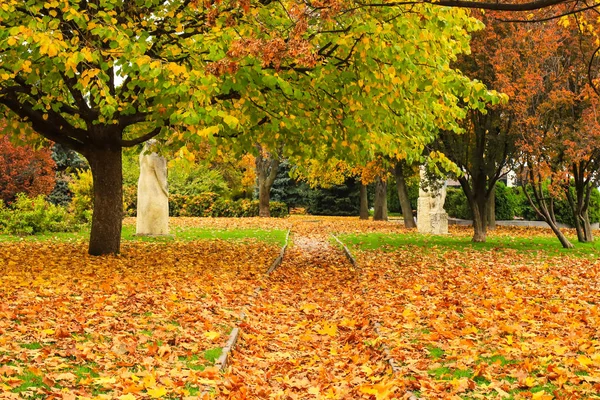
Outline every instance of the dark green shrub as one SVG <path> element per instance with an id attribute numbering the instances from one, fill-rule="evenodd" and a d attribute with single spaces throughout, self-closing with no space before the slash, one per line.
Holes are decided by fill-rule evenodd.
<path id="1" fill-rule="evenodd" d="M 270 210 L 271 217 L 279 218 L 287 216 L 289 214 L 288 210 L 288 206 L 286 203 L 280 202 L 270 202 L 269 208 Z"/>
<path id="2" fill-rule="evenodd" d="M 509 188 L 502 182 L 497 182 L 495 190 L 495 212 L 496 220 L 513 220 L 515 216 L 515 212 L 519 209 L 519 200 L 518 195 L 515 194 L 514 191 Z"/>
<path id="3" fill-rule="evenodd" d="M 394 177 L 389 177 L 387 184 L 387 206 L 388 212 L 399 213 L 401 212 L 401 207 L 396 186 L 396 182 Z"/>
<path id="4" fill-rule="evenodd" d="M 462 188 L 448 187 L 447 190 L 445 203 L 444 207 L 449 217 L 453 218 L 464 219 L 472 219 L 472 213 L 465 195 Z"/>
<path id="5" fill-rule="evenodd" d="M 359 188 L 354 179 L 348 179 L 344 185 L 336 185 L 326 189 L 322 188 L 313 190 L 309 192 L 308 201 L 308 213 L 316 215 L 358 216 L 359 212 Z"/>
<path id="6" fill-rule="evenodd" d="M 515 213 L 518 216 L 526 220 L 543 220 L 537 214 L 527 199 L 523 191 L 523 187 L 512 188 L 519 205 Z M 554 201 L 554 211 L 557 222 L 563 223 L 574 227 L 574 218 L 567 199 L 559 199 Z M 591 194 L 590 203 L 588 212 L 591 223 L 600 222 L 600 193 L 597 189 L 593 189 Z M 544 195 L 548 196 L 547 191 L 544 191 Z M 571 188 L 572 192 L 574 196 L 574 188 Z M 534 199 L 533 194 L 531 194 L 531 198 Z"/>
<path id="7" fill-rule="evenodd" d="M 123 204 L 124 216 L 135 217 L 137 213 L 137 185 L 123 185 Z"/>

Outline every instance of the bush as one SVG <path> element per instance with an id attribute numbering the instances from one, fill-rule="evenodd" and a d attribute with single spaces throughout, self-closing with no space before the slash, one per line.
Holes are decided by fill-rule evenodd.
<path id="1" fill-rule="evenodd" d="M 513 220 L 518 211 L 520 211 L 519 202 L 520 200 L 518 195 L 512 189 L 508 187 L 502 182 L 497 182 L 495 190 L 495 215 L 497 220 Z"/>
<path id="2" fill-rule="evenodd" d="M 461 188 L 448 187 L 446 196 L 445 205 L 444 207 L 449 217 L 453 218 L 464 219 L 472 220 L 472 213 L 467 200 L 466 196 Z"/>
<path id="3" fill-rule="evenodd" d="M 55 184 L 55 171 L 56 163 L 52 160 L 50 149 L 35 150 L 32 146 L 17 146 L 12 144 L 5 134 L 0 137 L 0 199 L 9 204 L 16 200 L 17 193 L 25 193 L 30 196 L 47 195 L 51 192 Z"/>
<path id="4" fill-rule="evenodd" d="M 356 216 L 358 216 L 360 204 L 359 193 L 359 188 L 354 179 L 349 179 L 342 185 L 335 185 L 330 188 L 325 189 L 323 188 L 311 190 L 308 197 L 308 206 L 307 210 L 309 214 L 318 215 Z"/>
<path id="5" fill-rule="evenodd" d="M 91 170 L 80 170 L 76 175 L 74 180 L 69 184 L 69 188 L 73 195 L 69 210 L 77 221 L 81 223 L 86 223 L 91 222 L 93 210 L 93 180 Z"/>
<path id="6" fill-rule="evenodd" d="M 8 234 L 25 235 L 30 235 L 48 232 L 66 232 L 78 229 L 77 225 L 72 217 L 63 207 L 57 206 L 45 200 L 44 196 L 38 196 L 34 198 L 29 198 L 24 194 L 20 192 L 10 207 L 6 207 L 2 201 L 0 201 L 0 231 Z"/>
<path id="7" fill-rule="evenodd" d="M 258 200 L 250 200 L 246 199 L 232 200 L 220 199 L 216 193 L 201 193 L 203 194 L 189 196 L 178 194 L 173 194 L 169 195 L 169 208 L 170 216 L 211 217 L 254 217 L 259 215 L 259 204 Z M 271 217 L 283 217 L 288 215 L 288 209 L 286 204 L 282 202 L 270 202 Z"/>
<path id="8" fill-rule="evenodd" d="M 135 217 L 137 213 L 137 185 L 123 185 L 123 206 L 124 216 Z"/>

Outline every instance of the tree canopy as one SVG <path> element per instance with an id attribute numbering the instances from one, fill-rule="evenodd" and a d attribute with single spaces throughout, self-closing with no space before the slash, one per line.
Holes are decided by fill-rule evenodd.
<path id="1" fill-rule="evenodd" d="M 229 1 L 204 3 L 188 0 L 25 1 L 7 0 L 0 6 L 0 101 L 10 118 L 19 117 L 9 127 L 20 132 L 31 128 L 40 135 L 81 152 L 89 161 L 98 191 L 95 195 L 96 211 L 92 229 L 92 242 L 99 243 L 108 236 L 117 237 L 120 226 L 113 222 L 102 231 L 93 227 L 119 219 L 121 148 L 135 145 L 160 134 L 171 147 L 196 146 L 210 140 L 228 150 L 251 149 L 257 142 L 271 150 L 284 141 L 290 152 L 303 157 L 315 152 L 370 159 L 379 148 L 398 155 L 419 150 L 433 139 L 438 129 L 461 130 L 457 123 L 471 106 L 476 108 L 500 98 L 481 83 L 470 80 L 450 65 L 459 53 L 469 52 L 469 32 L 483 26 L 466 11 L 425 4 L 390 7 L 369 7 L 357 3 L 281 1 Z M 118 252 L 119 244 L 116 239 L 108 249 L 100 245 L 93 253 Z"/>

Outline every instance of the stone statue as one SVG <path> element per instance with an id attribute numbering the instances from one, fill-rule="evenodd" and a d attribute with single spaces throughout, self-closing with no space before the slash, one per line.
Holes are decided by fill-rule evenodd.
<path id="1" fill-rule="evenodd" d="M 443 185 L 435 190 L 435 192 L 431 194 L 431 203 L 430 212 L 442 213 L 445 212 L 444 207 L 446 195 L 446 189 L 447 185 L 444 181 Z"/>
<path id="2" fill-rule="evenodd" d="M 420 167 L 420 176 L 421 180 L 420 184 L 417 213 L 417 225 L 418 231 L 422 233 L 439 234 L 448 234 L 448 217 L 443 207 L 445 202 L 446 194 L 446 181 L 430 182 L 424 166 Z"/>
<path id="3" fill-rule="evenodd" d="M 167 177 L 167 166 L 165 158 L 152 151 L 152 147 L 156 145 L 156 140 L 149 140 L 144 146 L 139 158 L 140 166 L 140 175 L 138 183 L 137 214 L 136 235 L 168 235 L 168 225 L 169 215 L 168 200 Z"/>

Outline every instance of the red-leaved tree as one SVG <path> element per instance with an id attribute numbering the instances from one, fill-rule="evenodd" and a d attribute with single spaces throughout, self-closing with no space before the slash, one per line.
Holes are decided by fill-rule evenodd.
<path id="1" fill-rule="evenodd" d="M 17 193 L 25 192 L 28 196 L 47 195 L 54 189 L 55 182 L 55 163 L 51 157 L 51 153 L 49 149 L 34 150 L 31 146 L 17 146 L 12 144 L 6 135 L 0 135 L 0 199 L 7 203 L 11 203 L 16 197 Z"/>

